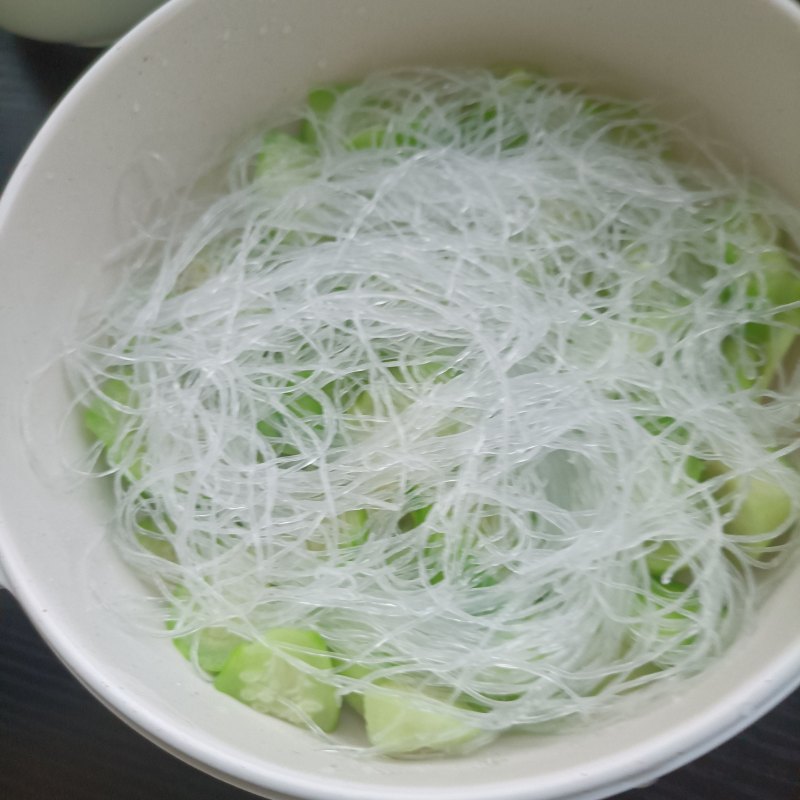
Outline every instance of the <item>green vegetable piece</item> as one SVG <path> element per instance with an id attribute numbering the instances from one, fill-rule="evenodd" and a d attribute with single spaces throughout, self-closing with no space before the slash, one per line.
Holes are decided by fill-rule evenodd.
<path id="1" fill-rule="evenodd" d="M 783 533 L 793 508 L 791 497 L 780 487 L 763 479 L 735 476 L 724 482 L 716 495 L 722 502 L 723 510 L 732 503 L 732 498 L 746 492 L 733 517 L 725 524 L 725 531 L 731 535 L 744 537 L 761 536 L 775 532 L 775 537 L 755 542 L 743 542 L 742 547 L 756 558 L 760 557 L 771 543 Z M 717 476 L 725 475 L 728 470 L 722 464 L 716 463 L 710 466 L 710 473 Z"/>
<path id="2" fill-rule="evenodd" d="M 255 169 L 255 178 L 267 175 L 277 177 L 291 173 L 295 170 L 311 165 L 319 156 L 314 146 L 282 131 L 271 131 L 264 136 L 262 147 L 257 157 Z"/>
<path id="3" fill-rule="evenodd" d="M 280 430 L 267 420 L 260 420 L 256 425 L 257 430 L 265 437 L 270 438 L 278 438 L 280 435 Z M 276 415 L 276 419 L 280 419 L 279 415 Z"/>
<path id="4" fill-rule="evenodd" d="M 268 631 L 264 636 L 264 643 L 256 642 L 243 644 L 235 648 L 214 681 L 214 687 L 260 712 L 280 718 L 297 725 L 306 726 L 309 720 L 326 732 L 334 730 L 338 724 L 341 700 L 333 687 L 299 667 L 293 661 L 303 662 L 319 672 L 332 670 L 332 661 L 324 640 L 317 633 L 308 630 L 284 628 Z"/>
<path id="5" fill-rule="evenodd" d="M 84 413 L 84 423 L 87 429 L 107 448 L 111 448 L 116 442 L 120 431 L 123 427 L 129 414 L 119 409 L 101 397 L 95 396 Z M 101 390 L 104 396 L 114 403 L 127 407 L 131 405 L 131 392 L 127 383 L 118 379 L 109 379 L 102 385 Z"/>
<path id="6" fill-rule="evenodd" d="M 286 408 L 295 417 L 299 419 L 310 419 L 312 427 L 316 427 L 313 419 L 321 417 L 323 410 L 321 403 L 313 397 L 305 393 L 301 393 L 291 399 Z M 256 423 L 257 430 L 266 438 L 279 440 L 283 438 L 283 430 L 286 424 L 286 418 L 283 414 L 276 412 L 269 417 Z M 298 451 L 292 445 L 283 444 L 279 445 L 279 454 L 288 456 L 297 455 Z"/>
<path id="7" fill-rule="evenodd" d="M 205 671 L 211 674 L 215 674 L 220 672 L 230 657 L 233 650 L 244 643 L 244 639 L 222 627 L 208 627 L 200 630 L 195 633 L 177 637 L 173 641 L 176 648 L 187 660 L 191 660 L 195 639 L 197 643 L 197 664 Z"/>
<path id="8" fill-rule="evenodd" d="M 700 610 L 700 603 L 696 593 L 682 583 L 674 582 L 664 583 L 660 580 L 652 579 L 650 585 L 652 594 L 641 597 L 640 602 L 650 615 L 653 611 L 658 612 L 658 626 L 657 633 L 660 638 L 673 641 L 675 647 L 692 644 L 696 638 L 690 631 L 693 624 L 693 618 Z M 664 665 L 659 659 L 656 663 L 659 667 Z M 670 654 L 666 654 L 667 661 Z"/>
<path id="9" fill-rule="evenodd" d="M 675 563 L 680 556 L 679 552 L 673 543 L 668 541 L 664 541 L 653 551 L 646 556 L 646 562 L 650 575 L 655 579 L 660 579 Z"/>
<path id="10" fill-rule="evenodd" d="M 744 337 L 746 341 L 754 344 L 761 345 L 765 344 L 769 341 L 771 332 L 771 327 L 763 323 L 749 322 L 744 325 Z"/>
<path id="11" fill-rule="evenodd" d="M 676 421 L 674 417 L 668 416 L 663 416 L 654 418 L 641 416 L 636 418 L 639 423 L 650 433 L 654 436 L 658 436 L 666 430 L 670 428 L 674 428 L 669 437 L 679 441 L 686 441 L 688 437 L 685 429 L 678 427 L 674 427 Z"/>
<path id="12" fill-rule="evenodd" d="M 736 535 L 754 535 L 768 532 L 780 528 L 786 521 L 791 513 L 792 505 L 791 500 L 783 489 L 775 485 L 759 479 L 752 479 L 750 483 L 748 492 L 744 501 L 739 508 L 735 516 L 726 527 L 727 532 Z"/>
<path id="13" fill-rule="evenodd" d="M 340 95 L 352 86 L 352 84 L 338 84 L 328 87 L 324 87 L 311 90 L 307 97 L 307 103 L 310 110 L 316 114 L 322 115 L 326 114 L 332 109 Z"/>
<path id="14" fill-rule="evenodd" d="M 722 344 L 722 351 L 729 363 L 735 367 L 736 383 L 743 389 L 755 388 L 763 390 L 767 388 L 772 382 L 782 363 L 797 337 L 795 331 L 789 328 L 770 328 L 766 334 L 761 324 L 749 323 L 742 327 L 742 337 L 727 337 Z"/>
<path id="15" fill-rule="evenodd" d="M 342 83 L 312 90 L 307 97 L 309 117 L 302 122 L 298 136 L 300 141 L 309 144 L 317 143 L 318 137 L 315 121 L 324 120 L 332 111 L 341 95 L 352 88 L 353 84 Z M 375 149 L 388 146 L 409 147 L 419 147 L 419 142 L 413 133 L 421 127 L 419 122 L 412 122 L 408 131 L 389 132 L 384 125 L 368 125 L 360 130 L 354 130 L 346 144 L 348 149 L 355 150 Z"/>
<path id="16" fill-rule="evenodd" d="M 110 402 L 101 397 L 94 397 L 84 413 L 84 425 L 104 446 L 106 459 L 110 467 L 124 467 L 124 476 L 130 480 L 138 480 L 143 477 L 145 470 L 141 457 L 131 459 L 130 454 L 134 441 L 133 432 L 120 436 L 134 411 L 135 399 L 128 384 L 122 379 L 110 379 L 101 386 L 103 394 Z M 130 411 L 117 408 L 115 404 L 131 409 Z"/>
<path id="17" fill-rule="evenodd" d="M 412 376 L 419 382 L 423 382 L 427 380 L 432 379 L 434 383 L 445 383 L 458 377 L 463 371 L 455 367 L 450 367 L 444 366 L 447 362 L 438 357 L 426 363 L 411 368 Z"/>
<path id="18" fill-rule="evenodd" d="M 339 96 L 353 87 L 353 83 L 340 83 L 326 87 L 322 87 L 311 90 L 307 97 L 307 105 L 311 116 L 323 118 L 332 110 Z M 303 119 L 297 138 L 302 142 L 313 145 L 318 140 L 317 131 L 311 119 Z"/>
<path id="19" fill-rule="evenodd" d="M 111 465 L 124 468 L 124 473 L 125 478 L 131 481 L 136 481 L 140 480 L 144 477 L 146 470 L 140 454 L 127 464 L 128 454 L 133 446 L 133 434 L 130 434 L 121 441 L 118 447 L 112 449 L 107 452 L 107 459 Z"/>
<path id="20" fill-rule="evenodd" d="M 362 430 L 369 430 L 373 426 L 385 421 L 389 414 L 388 403 L 392 408 L 395 412 L 400 412 L 409 406 L 409 398 L 398 389 L 390 389 L 387 398 L 378 398 L 370 392 L 369 388 L 363 388 L 355 397 L 352 403 L 347 407 L 345 414 L 356 422 Z"/>
<path id="21" fill-rule="evenodd" d="M 741 258 L 743 254 L 740 244 L 744 244 L 748 249 L 753 250 L 761 249 L 770 243 L 773 231 L 771 225 L 762 215 L 753 213 L 742 213 L 734 208 L 729 201 L 724 201 L 716 208 L 727 211 L 730 215 L 723 225 L 724 232 L 734 238 L 739 244 L 729 241 L 725 242 L 724 257 L 725 263 L 731 265 L 737 263 Z"/>
<path id="22" fill-rule="evenodd" d="M 344 702 L 360 715 L 364 716 L 364 698 L 362 693 L 358 692 L 351 692 L 344 696 Z M 351 664 L 346 668 L 340 671 L 342 675 L 358 680 L 365 678 L 370 674 L 371 670 L 368 668 L 358 664 Z"/>
<path id="23" fill-rule="evenodd" d="M 722 343 L 722 351 L 726 358 L 736 369 L 737 384 L 742 388 L 766 389 L 773 380 L 787 354 L 797 337 L 797 330 L 800 326 L 800 307 L 776 312 L 773 318 L 775 325 L 753 322 L 744 323 L 740 337 L 729 337 Z M 784 252 L 769 249 L 758 257 L 763 268 L 760 278 L 751 277 L 746 289 L 748 295 L 753 297 L 765 296 L 774 307 L 800 302 L 800 275 Z M 733 261 L 739 260 L 738 250 Z"/>
<path id="24" fill-rule="evenodd" d="M 338 518 L 340 537 L 340 546 L 344 548 L 355 547 L 364 543 L 368 537 L 369 533 L 369 512 L 365 509 L 358 509 L 344 512 Z"/>
<path id="25" fill-rule="evenodd" d="M 371 127 L 359 132 L 348 141 L 348 149 L 355 150 L 377 149 L 389 146 L 404 147 L 419 147 L 419 140 L 411 133 L 397 132 L 390 134 L 384 127 Z"/>
<path id="26" fill-rule="evenodd" d="M 668 431 L 668 438 L 679 443 L 686 443 L 690 440 L 689 433 L 684 426 L 676 426 L 676 419 L 670 416 L 652 417 L 636 417 L 638 423 L 654 436 L 659 436 Z M 705 478 L 706 464 L 702 459 L 689 455 L 684 462 L 684 472 L 691 480 L 699 482 Z"/>
<path id="27" fill-rule="evenodd" d="M 164 532 L 151 517 L 145 516 L 140 516 L 137 520 L 138 530 L 136 533 L 136 537 L 139 544 L 150 552 L 159 557 L 168 561 L 177 562 L 177 557 L 173 545 L 164 538 Z M 168 526 L 168 530 L 171 534 L 175 529 Z"/>
<path id="28" fill-rule="evenodd" d="M 335 518 L 335 529 L 338 536 L 338 548 L 344 550 L 357 547 L 365 542 L 369 535 L 370 518 L 367 509 L 356 509 L 343 512 Z M 307 541 L 306 546 L 309 550 L 320 551 L 325 549 L 324 535 L 318 540 L 311 539 Z"/>
<path id="29" fill-rule="evenodd" d="M 497 118 L 497 107 L 494 105 L 487 106 L 476 102 L 465 104 L 460 110 L 458 124 L 464 134 L 468 135 L 473 133 L 477 130 L 482 131 L 484 127 L 484 123 L 491 122 Z"/>
<path id="30" fill-rule="evenodd" d="M 585 101 L 584 110 L 591 116 L 595 116 L 601 119 L 603 124 L 609 125 L 606 136 L 611 143 L 628 148 L 634 148 L 641 147 L 655 140 L 660 142 L 660 152 L 662 156 L 668 156 L 670 144 L 658 123 L 642 119 L 640 110 L 633 104 L 622 101 L 602 100 L 590 98 Z"/>
<path id="31" fill-rule="evenodd" d="M 406 532 L 418 527 L 424 523 L 432 509 L 432 505 L 427 505 L 407 512 L 402 516 L 398 522 L 398 527 L 401 531 Z"/>
<path id="32" fill-rule="evenodd" d="M 765 293 L 770 302 L 776 306 L 792 303 L 800 301 L 800 275 L 785 253 L 775 250 L 771 250 L 761 254 L 759 261 L 763 267 Z M 800 309 L 793 315 L 797 317 L 800 313 Z"/>
<path id="33" fill-rule="evenodd" d="M 687 476 L 693 481 L 700 482 L 704 480 L 706 475 L 706 462 L 694 456 L 689 455 L 686 459 L 684 465 L 684 469 Z"/>
<path id="34" fill-rule="evenodd" d="M 344 702 L 356 712 L 363 717 L 364 713 L 364 699 L 362 694 L 353 692 L 344 696 Z"/>
<path id="35" fill-rule="evenodd" d="M 445 578 L 444 551 L 444 534 L 438 531 L 434 531 L 427 538 L 423 553 L 428 579 L 431 585 L 435 585 L 442 582 Z"/>
<path id="36" fill-rule="evenodd" d="M 346 413 L 360 416 L 373 417 L 376 412 L 375 402 L 373 397 L 369 390 L 365 389 L 358 394 Z"/>
<path id="37" fill-rule="evenodd" d="M 318 416 L 322 414 L 323 410 L 321 403 L 310 395 L 306 394 L 301 394 L 292 401 L 288 407 L 298 418 L 305 418 L 313 416 Z"/>
<path id="38" fill-rule="evenodd" d="M 475 102 L 467 104 L 461 108 L 458 120 L 458 124 L 462 136 L 469 140 L 474 140 L 479 137 L 485 140 L 487 129 L 486 124 L 496 120 L 498 116 L 498 109 L 496 105 L 487 105 Z M 529 134 L 519 125 L 514 126 L 507 118 L 498 132 L 503 134 L 500 144 L 501 149 L 508 150 L 523 146 L 529 139 Z M 499 93 L 508 96 L 515 92 L 528 89 L 537 82 L 532 74 L 521 71 L 516 71 L 505 76 L 505 83 L 498 87 Z M 498 133 L 495 127 L 488 129 Z"/>
<path id="39" fill-rule="evenodd" d="M 728 242 L 725 246 L 724 255 L 724 262 L 729 265 L 735 264 L 741 258 L 741 252 L 740 248 L 732 243 Z"/>
<path id="40" fill-rule="evenodd" d="M 726 359 L 735 369 L 736 385 L 744 389 L 752 388 L 758 379 L 759 371 L 762 365 L 756 349 L 745 342 L 729 335 L 723 341 L 721 347 L 722 352 Z"/>
<path id="41" fill-rule="evenodd" d="M 414 690 L 398 687 L 377 687 L 364 693 L 363 701 L 364 715 L 369 741 L 382 753 L 388 755 L 402 755 L 425 751 L 453 752 L 475 738 L 482 732 L 457 716 L 452 705 Z"/>
<path id="42" fill-rule="evenodd" d="M 770 339 L 765 345 L 765 363 L 758 384 L 760 388 L 767 388 L 779 370 L 783 361 L 798 336 L 794 330 L 786 328 L 776 328 L 771 331 Z"/>

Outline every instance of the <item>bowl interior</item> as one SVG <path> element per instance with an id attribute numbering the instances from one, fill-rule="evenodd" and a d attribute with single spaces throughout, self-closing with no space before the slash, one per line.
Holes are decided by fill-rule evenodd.
<path id="1" fill-rule="evenodd" d="M 800 581 L 784 581 L 767 601 L 758 620 L 723 661 L 695 680 L 671 688 L 669 698 L 642 704 L 636 715 L 556 736 L 509 736 L 475 757 L 417 762 L 370 761 L 276 720 L 256 715 L 199 680 L 166 639 L 147 638 L 124 620 L 112 597 L 142 595 L 142 588 L 119 562 L 103 537 L 109 507 L 101 486 L 66 479 L 64 466 L 86 445 L 77 427 L 60 428 L 71 399 L 56 363 L 82 300 L 108 277 L 101 268 L 109 252 L 129 234 L 137 211 L 153 192 L 186 183 L 229 143 L 269 118 L 270 109 L 300 98 L 310 85 L 361 76 L 377 68 L 404 64 L 531 65 L 616 94 L 654 98 L 663 112 L 735 145 L 757 173 L 800 204 L 800 164 L 795 141 L 800 122 L 796 83 L 800 68 L 800 12 L 792 2 L 755 0 L 608 0 L 602 4 L 584 0 L 371 0 L 272 0 L 173 0 L 111 50 L 60 106 L 19 166 L 0 207 L 0 375 L 0 425 L 5 457 L 0 463 L 0 550 L 13 589 L 45 637 L 82 681 L 130 722 L 186 759 L 255 791 L 325 798 L 590 798 L 621 790 L 680 764 L 738 730 L 790 691 L 800 678 Z M 355 724 L 338 741 L 360 743 Z"/>

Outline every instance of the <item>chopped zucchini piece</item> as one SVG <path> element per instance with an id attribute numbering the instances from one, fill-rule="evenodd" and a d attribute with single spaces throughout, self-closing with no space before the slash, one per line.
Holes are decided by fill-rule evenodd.
<path id="1" fill-rule="evenodd" d="M 392 146 L 399 147 L 419 147 L 419 141 L 413 134 L 400 131 L 391 133 L 385 127 L 368 127 L 354 135 L 348 142 L 348 148 L 352 150 L 378 149 Z"/>
<path id="2" fill-rule="evenodd" d="M 312 428 L 320 430 L 319 422 L 323 413 L 323 407 L 317 399 L 305 393 L 300 393 L 286 403 L 286 409 L 295 419 L 307 421 Z M 277 447 L 278 455 L 292 456 L 298 453 L 297 449 L 290 445 L 282 443 L 283 435 L 283 430 L 287 424 L 288 416 L 276 411 L 267 418 L 259 421 L 256 425 L 258 432 L 267 439 L 278 440 Z"/>
<path id="3" fill-rule="evenodd" d="M 339 540 L 341 548 L 348 548 L 355 547 L 364 543 L 369 534 L 369 515 L 367 510 L 363 509 L 358 509 L 343 512 L 337 519 L 339 530 Z"/>
<path id="4" fill-rule="evenodd" d="M 776 311 L 773 317 L 774 324 L 750 322 L 743 325 L 739 335 L 726 338 L 722 345 L 723 352 L 728 361 L 736 368 L 736 379 L 740 387 L 765 389 L 771 384 L 794 341 L 800 328 L 800 307 Z M 778 307 L 800 302 L 800 275 L 785 254 L 779 251 L 769 250 L 758 256 L 763 268 L 761 278 L 751 278 L 746 293 L 752 297 L 765 296 L 773 306 Z M 731 254 L 729 249 L 725 256 L 737 261 L 740 253 Z"/>
<path id="5" fill-rule="evenodd" d="M 356 547 L 364 543 L 368 537 L 370 520 L 369 513 L 366 509 L 355 509 L 344 512 L 336 517 L 333 521 L 329 519 L 324 521 L 321 535 L 317 538 L 307 540 L 306 547 L 313 551 L 321 551 L 326 549 L 326 539 L 325 532 L 332 532 L 338 549 L 345 550 Z"/>
<path id="6" fill-rule="evenodd" d="M 645 620 L 653 620 L 657 626 L 655 632 L 658 638 L 665 641 L 665 650 L 653 660 L 650 666 L 659 669 L 672 664 L 678 650 L 692 645 L 696 640 L 694 619 L 700 610 L 700 602 L 696 593 L 691 588 L 676 582 L 663 583 L 662 580 L 651 579 L 650 585 L 651 593 L 639 597 L 641 621 L 634 623 L 631 629 L 634 636 L 653 635 L 652 627 L 645 625 Z"/>
<path id="7" fill-rule="evenodd" d="M 84 425 L 104 446 L 106 460 L 109 466 L 123 469 L 126 477 L 133 480 L 140 480 L 144 474 L 144 466 L 140 457 L 132 457 L 131 450 L 134 439 L 133 431 L 119 438 L 135 408 L 135 399 L 129 386 L 123 379 L 108 379 L 102 386 L 102 393 L 108 400 L 98 397 L 94 397 L 84 413 Z M 116 406 L 123 406 L 127 411 Z"/>
<path id="8" fill-rule="evenodd" d="M 749 554 L 757 558 L 761 556 L 772 541 L 784 532 L 786 523 L 792 513 L 793 507 L 792 500 L 782 488 L 768 481 L 751 477 L 734 476 L 723 483 L 717 493 L 724 510 L 729 506 L 734 496 L 738 495 L 744 490 L 746 494 L 735 510 L 735 515 L 725 524 L 725 532 L 734 536 L 753 537 L 774 533 L 774 538 L 766 538 L 759 541 L 744 541 L 742 546 Z M 727 471 L 723 464 L 715 463 L 709 466 L 711 474 L 722 477 Z"/>
<path id="9" fill-rule="evenodd" d="M 211 674 L 219 673 L 228 660 L 234 649 L 245 642 L 243 638 L 222 627 L 208 627 L 200 630 L 195 633 L 178 637 L 173 640 L 174 645 L 187 660 L 191 660 L 193 648 L 196 640 L 197 654 L 197 662 L 201 669 Z"/>
<path id="10" fill-rule="evenodd" d="M 468 724 L 455 713 L 452 705 L 425 695 L 418 691 L 399 687 L 377 687 L 364 693 L 363 701 L 364 715 L 369 740 L 380 752 L 389 755 L 402 755 L 429 750 L 445 752 L 455 751 L 481 734 L 479 729 Z"/>
<path id="11" fill-rule="evenodd" d="M 360 715 L 364 716 L 364 701 L 363 694 L 359 692 L 350 692 L 344 696 L 344 702 L 348 705 Z M 342 675 L 358 680 L 365 678 L 370 674 L 371 670 L 359 664 L 352 663 L 346 668 L 341 671 Z"/>
<path id="12" fill-rule="evenodd" d="M 262 147 L 257 157 L 255 169 L 255 177 L 272 176 L 279 177 L 295 170 L 312 164 L 316 159 L 318 155 L 315 147 L 283 131 L 272 131 L 264 136 Z"/>
<path id="13" fill-rule="evenodd" d="M 327 87 L 323 87 L 311 90 L 307 97 L 307 105 L 313 117 L 324 118 L 333 108 L 339 96 L 354 85 L 350 83 L 340 83 Z M 318 139 L 317 130 L 314 123 L 311 119 L 303 119 L 298 136 L 300 141 L 309 144 L 315 144 Z"/>
<path id="14" fill-rule="evenodd" d="M 659 544 L 659 546 L 648 554 L 645 559 L 649 573 L 652 578 L 659 579 L 669 570 L 671 569 L 680 555 L 680 553 L 672 542 L 664 541 Z"/>
<path id="15" fill-rule="evenodd" d="M 298 660 L 319 671 L 332 670 L 332 662 L 324 640 L 317 633 L 307 630 L 286 628 L 271 630 L 264 635 L 263 642 L 244 643 L 235 648 L 214 681 L 216 688 L 260 712 L 303 726 L 311 722 L 327 733 L 334 730 L 338 723 L 341 701 L 334 688 L 297 665 Z"/>
<path id="16" fill-rule="evenodd" d="M 131 403 L 131 390 L 125 381 L 117 379 L 109 379 L 102 385 L 102 393 L 111 403 L 100 397 L 94 397 L 84 413 L 84 423 L 87 429 L 107 448 L 112 447 L 115 443 L 120 430 L 123 426 L 129 414 L 111 404 L 115 403 L 128 407 Z"/>

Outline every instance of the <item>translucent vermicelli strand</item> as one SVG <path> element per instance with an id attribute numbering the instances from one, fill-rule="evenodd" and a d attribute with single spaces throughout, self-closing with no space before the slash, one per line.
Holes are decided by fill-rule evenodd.
<path id="1" fill-rule="evenodd" d="M 797 260 L 788 242 L 800 232 L 800 217 L 768 193 L 733 175 L 706 153 L 704 167 L 679 161 L 669 153 L 677 133 L 635 105 L 592 98 L 556 81 L 521 72 L 415 70 L 378 75 L 296 111 L 297 126 L 245 145 L 230 165 L 228 187 L 185 229 L 152 241 L 122 267 L 119 288 L 105 306 L 94 310 L 70 368 L 85 404 L 102 403 L 115 428 L 106 444 L 116 499 L 114 534 L 123 555 L 161 594 L 175 636 L 218 627 L 255 642 L 271 629 L 315 630 L 335 656 L 331 670 L 300 663 L 342 695 L 388 684 L 413 688 L 451 704 L 454 715 L 488 736 L 599 710 L 639 685 L 692 675 L 709 665 L 741 631 L 760 595 L 761 573 L 779 562 L 797 520 L 800 478 L 791 463 L 797 444 L 797 397 L 782 363 L 798 324 Z M 762 487 L 785 513 L 748 527 L 746 516 Z"/>

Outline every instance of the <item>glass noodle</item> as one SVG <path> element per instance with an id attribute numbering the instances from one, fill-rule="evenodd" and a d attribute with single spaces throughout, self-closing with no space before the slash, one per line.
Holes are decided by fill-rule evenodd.
<path id="1" fill-rule="evenodd" d="M 800 323 L 800 278 L 795 249 L 800 217 L 765 189 L 729 172 L 707 152 L 703 166 L 673 156 L 677 130 L 648 116 L 644 106 L 589 96 L 564 83 L 530 73 L 423 69 L 374 75 L 361 83 L 313 91 L 290 127 L 260 136 L 233 157 L 227 187 L 180 236 L 157 237 L 120 265 L 120 286 L 103 307 L 92 309 L 70 367 L 96 441 L 97 472 L 110 473 L 117 506 L 112 533 L 125 559 L 161 596 L 164 617 L 179 647 L 219 689 L 256 708 L 326 733 L 335 727 L 343 697 L 365 716 L 370 748 L 387 754 L 469 750 L 501 733 L 594 714 L 648 683 L 687 678 L 711 664 L 743 629 L 763 590 L 760 575 L 780 562 L 798 518 L 800 478 L 790 462 L 798 441 L 797 389 L 783 365 Z"/>

